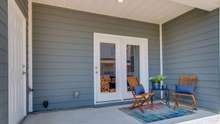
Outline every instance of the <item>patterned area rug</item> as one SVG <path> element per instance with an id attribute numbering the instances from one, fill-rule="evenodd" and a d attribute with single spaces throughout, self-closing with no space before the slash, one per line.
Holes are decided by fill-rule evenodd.
<path id="1" fill-rule="evenodd" d="M 179 117 L 192 114 L 195 113 L 191 111 L 183 108 L 181 108 L 174 110 L 173 110 L 172 106 L 170 109 L 168 106 L 161 103 L 156 103 L 158 104 L 151 105 L 147 105 L 143 107 L 144 111 L 144 113 L 140 111 L 141 110 L 137 108 L 135 109 L 129 109 L 128 107 L 120 108 L 118 109 L 125 113 L 131 116 L 140 121 L 144 124 L 157 121 Z"/>

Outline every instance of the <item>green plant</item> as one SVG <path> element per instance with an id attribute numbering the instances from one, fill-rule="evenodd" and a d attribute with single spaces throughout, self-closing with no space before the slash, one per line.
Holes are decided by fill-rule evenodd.
<path id="1" fill-rule="evenodd" d="M 166 79 L 166 77 L 162 75 L 158 75 L 150 77 L 150 81 L 153 83 L 160 83 L 161 81 L 165 81 Z"/>

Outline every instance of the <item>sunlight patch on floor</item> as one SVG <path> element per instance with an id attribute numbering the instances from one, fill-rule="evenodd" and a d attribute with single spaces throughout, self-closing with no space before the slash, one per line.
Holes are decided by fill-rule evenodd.
<path id="1" fill-rule="evenodd" d="M 180 123 L 178 124 L 220 124 L 220 113 L 219 115 L 209 116 L 211 117 L 206 117 L 194 120 Z"/>

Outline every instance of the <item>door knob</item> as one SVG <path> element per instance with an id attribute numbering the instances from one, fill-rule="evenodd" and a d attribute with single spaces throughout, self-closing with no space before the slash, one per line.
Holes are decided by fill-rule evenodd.
<path id="1" fill-rule="evenodd" d="M 96 65 L 95 70 L 96 70 L 95 73 L 98 74 L 98 67 Z"/>
<path id="2" fill-rule="evenodd" d="M 34 92 L 34 89 L 32 87 L 31 89 L 29 85 L 28 88 L 28 92 Z"/>
<path id="3" fill-rule="evenodd" d="M 22 65 L 22 71 L 23 69 L 22 74 L 25 75 L 27 74 L 26 69 L 26 65 Z"/>
<path id="4" fill-rule="evenodd" d="M 25 75 L 28 73 L 26 71 L 22 71 L 22 74 Z"/>

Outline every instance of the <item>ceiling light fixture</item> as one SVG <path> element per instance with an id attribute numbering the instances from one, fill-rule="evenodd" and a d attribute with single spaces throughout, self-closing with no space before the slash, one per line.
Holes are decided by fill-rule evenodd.
<path id="1" fill-rule="evenodd" d="M 125 1 L 123 0 L 118 0 L 118 3 L 123 3 Z"/>

